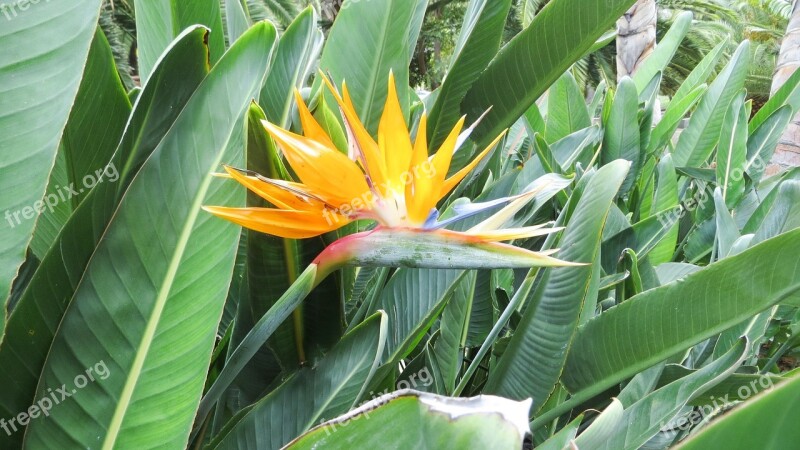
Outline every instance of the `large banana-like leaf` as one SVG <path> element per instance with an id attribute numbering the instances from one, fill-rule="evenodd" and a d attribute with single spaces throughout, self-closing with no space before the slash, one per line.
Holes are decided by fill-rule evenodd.
<path id="1" fill-rule="evenodd" d="M 598 448 L 609 439 L 617 428 L 622 425 L 623 415 L 623 404 L 618 399 L 614 398 L 608 406 L 592 422 L 571 444 L 574 447 L 580 449 L 593 450 Z"/>
<path id="2" fill-rule="evenodd" d="M 719 62 L 729 44 L 728 40 L 724 40 L 716 45 L 700 62 L 697 66 L 693 68 L 689 75 L 684 81 L 678 89 L 670 102 L 670 105 L 684 100 L 689 94 L 708 81 L 710 76 L 716 71 Z"/>
<path id="3" fill-rule="evenodd" d="M 581 327 L 574 340 L 562 381 L 578 399 L 590 397 L 636 373 L 727 329 L 784 300 L 800 289 L 800 267 L 796 256 L 800 250 L 800 230 L 795 230 L 766 241 L 735 256 L 729 257 L 667 285 L 646 291 L 613 308 Z"/>
<path id="4" fill-rule="evenodd" d="M 747 115 L 745 109 L 745 93 L 740 93 L 732 102 L 724 119 L 717 153 L 716 176 L 717 184 L 722 192 L 722 197 L 729 208 L 734 207 L 745 193 L 745 181 L 744 176 L 747 154 L 747 140 L 748 136 L 747 129 Z"/>
<path id="5" fill-rule="evenodd" d="M 656 179 L 654 190 L 654 197 L 650 214 L 647 215 L 657 214 L 666 211 L 672 211 L 679 203 L 679 199 L 677 178 L 671 156 L 672 155 L 666 154 L 657 165 L 655 173 Z M 655 266 L 672 260 L 672 258 L 677 242 L 679 229 L 677 221 L 674 221 L 672 216 L 667 216 L 667 221 L 662 225 L 671 225 L 667 236 L 656 245 L 651 252 L 649 258 L 650 262 Z"/>
<path id="6" fill-rule="evenodd" d="M 752 131 L 747 142 L 747 160 L 744 168 L 750 178 L 758 182 L 761 178 L 771 160 L 779 141 L 789 122 L 792 118 L 793 111 L 790 106 L 784 105 L 769 116 L 757 127 Z"/>
<path id="7" fill-rule="evenodd" d="M 457 41 L 453 62 L 450 66 L 430 114 L 428 125 L 428 135 L 431 148 L 438 148 L 460 117 L 460 104 L 469 89 L 478 78 L 499 49 L 506 21 L 512 0 L 471 0 L 467 8 L 460 34 Z"/>
<path id="8" fill-rule="evenodd" d="M 687 128 L 682 132 L 672 156 L 677 167 L 699 167 L 708 159 L 719 139 L 724 119 L 735 96 L 739 94 L 743 88 L 749 64 L 749 41 L 744 41 L 738 48 L 727 65 L 711 84 L 707 92 L 694 112 Z"/>
<path id="9" fill-rule="evenodd" d="M 291 113 L 295 101 L 294 89 L 300 89 L 308 77 L 313 65 L 316 61 L 322 46 L 323 37 L 321 32 L 316 25 L 317 17 L 313 10 L 309 7 L 300 14 L 285 31 L 278 42 L 273 63 L 260 95 L 260 103 L 269 121 L 286 128 L 290 125 Z"/>
<path id="10" fill-rule="evenodd" d="M 680 123 L 687 114 L 702 97 L 705 93 L 707 89 L 707 85 L 700 85 L 679 100 L 673 99 L 668 106 L 660 122 L 654 126 L 648 146 L 647 153 L 649 154 L 653 153 L 667 145 L 674 135 Z"/>
<path id="11" fill-rule="evenodd" d="M 52 410 L 48 418 L 31 421 L 24 442 L 32 448 L 62 448 L 66 446 L 113 448 L 184 448 L 202 391 L 219 320 L 229 285 L 239 237 L 239 228 L 201 212 L 202 203 L 229 204 L 242 203 L 244 192 L 212 176 L 222 162 L 241 160 L 244 149 L 230 144 L 244 138 L 243 118 L 248 104 L 262 84 L 276 32 L 272 26 L 263 22 L 246 32 L 212 70 L 164 138 L 132 182 L 96 250 L 57 333 L 43 371 L 37 402 L 49 396 L 48 386 L 71 386 L 75 392 Z M 81 387 L 76 377 L 101 364 L 107 368 L 105 377 Z"/>
<path id="12" fill-rule="evenodd" d="M 462 111 L 477 119 L 489 106 L 493 108 L 476 131 L 475 136 L 481 145 L 490 141 L 504 129 L 511 126 L 545 91 L 557 79 L 595 43 L 634 2 L 634 0 L 553 0 L 538 13 L 531 24 L 502 49 L 469 91 L 462 104 Z"/>
<path id="13" fill-rule="evenodd" d="M 688 376 L 674 381 L 639 400 L 624 409 L 620 424 L 608 439 L 600 444 L 590 448 L 610 450 L 635 450 L 640 448 L 666 424 L 670 422 L 690 400 L 706 391 L 733 373 L 745 358 L 748 346 L 745 339 L 741 339 L 724 355 Z"/>
<path id="14" fill-rule="evenodd" d="M 381 357 L 386 338 L 386 315 L 382 311 L 369 318 L 350 332 L 321 360 L 310 367 L 303 369 L 270 394 L 256 403 L 240 418 L 235 419 L 220 436 L 216 437 L 209 447 L 215 449 L 240 449 L 245 448 L 278 449 L 315 425 L 347 412 L 362 395 L 367 383 L 377 367 Z"/>
<path id="15" fill-rule="evenodd" d="M 153 75 L 140 94 L 125 132 L 112 160 L 119 172 L 119 181 L 98 184 L 72 215 L 41 263 L 9 319 L 7 333 L 0 346 L 0 363 L 4 368 L 0 373 L 0 383 L 14 388 L 0 391 L 0 414 L 7 417 L 24 410 L 32 403 L 42 367 L 63 314 L 105 229 L 124 191 L 144 160 L 152 153 L 207 73 L 207 48 L 204 43 L 207 30 L 199 27 L 189 30 L 171 45 L 164 59 L 159 62 Z M 0 444 L 6 446 L 6 438 L 13 442 L 22 438 L 21 433 L 7 435 L 0 432 Z"/>
<path id="16" fill-rule="evenodd" d="M 3 25 L 0 31 L 0 97 L 4 110 L 0 116 L 0 146 L 4 149 L 0 154 L 0 210 L 5 215 L 0 224 L 0 233 L 3 237 L 0 247 L 0 336 L 3 332 L 6 316 L 6 301 L 18 269 L 24 260 L 38 214 L 43 206 L 41 202 L 55 158 L 58 146 L 78 89 L 100 10 L 100 0 L 53 0 L 48 2 L 28 3 L 25 9 L 15 3 L 4 5 Z"/>
<path id="17" fill-rule="evenodd" d="M 416 269 L 400 268 L 395 274 L 384 289 L 376 307 L 387 312 L 389 319 L 389 336 L 386 347 L 387 361 L 394 362 L 406 356 L 416 345 L 441 312 L 447 301 L 465 275 L 465 271 L 438 269 Z"/>
<path id="18" fill-rule="evenodd" d="M 623 159 L 631 162 L 631 167 L 625 181 L 620 189 L 620 195 L 627 193 L 633 185 L 642 163 L 640 153 L 641 135 L 638 120 L 639 106 L 637 86 L 631 79 L 626 77 L 619 82 L 617 91 L 614 97 L 609 116 L 605 126 L 606 130 L 603 137 L 603 149 L 601 153 L 601 164 L 605 164 L 618 159 Z"/>
<path id="19" fill-rule="evenodd" d="M 571 72 L 565 72 L 549 89 L 545 139 L 550 143 L 554 143 L 580 130 L 587 128 L 592 125 L 582 92 Z"/>
<path id="20" fill-rule="evenodd" d="M 89 193 L 92 187 L 99 183 L 114 182 L 119 175 L 118 169 L 111 159 L 123 133 L 131 111 L 131 105 L 115 66 L 112 50 L 103 32 L 98 28 L 90 50 L 87 63 L 77 96 L 66 127 L 55 166 L 52 173 L 45 198 L 48 206 L 55 204 L 55 208 L 45 210 L 39 218 L 31 245 L 33 252 L 42 259 L 72 212 Z"/>
<path id="21" fill-rule="evenodd" d="M 461 367 L 473 303 L 476 293 L 476 274 L 474 271 L 467 274 L 455 289 L 441 316 L 439 331 L 439 336 L 433 348 L 447 393 L 451 394 L 454 390 L 457 377 Z"/>
<path id="22" fill-rule="evenodd" d="M 245 0 L 225 0 L 224 2 L 225 21 L 228 40 L 231 44 L 241 36 L 252 24 L 247 5 Z"/>
<path id="23" fill-rule="evenodd" d="M 749 132 L 752 134 L 771 116 L 778 110 L 785 106 L 789 106 L 793 112 L 797 112 L 800 108 L 800 72 L 796 71 L 786 81 L 770 98 L 759 110 L 753 117 L 749 124 Z"/>
<path id="24" fill-rule="evenodd" d="M 750 245 L 754 245 L 783 233 L 790 231 L 800 226 L 800 182 L 793 180 L 786 180 L 775 188 L 777 194 L 774 201 L 755 232 Z"/>
<path id="25" fill-rule="evenodd" d="M 220 3 L 218 0 L 148 0 L 135 2 L 139 71 L 142 81 L 146 81 L 151 74 L 156 62 L 162 53 L 169 45 L 185 28 L 197 24 L 203 25 L 209 28 L 211 32 L 208 38 L 209 51 L 209 60 L 213 63 L 219 60 L 225 49 L 225 37 L 223 31 Z"/>
<path id="26" fill-rule="evenodd" d="M 352 412 L 317 427 L 288 445 L 287 449 L 293 450 L 327 448 L 337 449 L 360 448 L 388 448 L 429 450 L 450 449 L 478 450 L 491 449 L 521 449 L 528 430 L 527 417 L 530 401 L 517 402 L 498 397 L 484 396 L 467 399 L 443 397 L 419 392 L 406 390 L 380 397 Z M 386 430 L 397 430 L 388 436 Z"/>
<path id="27" fill-rule="evenodd" d="M 765 392 L 715 421 L 678 447 L 683 450 L 697 450 L 713 448 L 746 449 L 755 448 L 767 450 L 778 450 L 794 448 L 800 440 L 800 429 L 797 425 L 797 406 L 800 401 L 800 377 L 796 376 L 791 380 L 776 388 Z"/>
<path id="28" fill-rule="evenodd" d="M 693 15 L 690 11 L 684 11 L 675 18 L 671 27 L 659 42 L 655 49 L 636 70 L 632 78 L 635 83 L 637 90 L 641 92 L 646 86 L 659 72 L 663 72 L 672 60 L 680 45 L 691 27 Z"/>
<path id="29" fill-rule="evenodd" d="M 597 296 L 597 280 L 592 280 L 596 276 L 590 264 L 586 266 L 554 268 L 545 272 L 516 331 L 488 381 L 485 391 L 506 397 L 520 399 L 533 397 L 537 410 L 547 400 L 560 376 L 583 308 L 592 308 Z M 626 176 L 630 163 L 619 160 L 611 163 L 599 169 L 588 183 L 577 205 L 560 244 L 563 248 L 558 256 L 565 261 L 584 263 L 598 263 L 603 227 L 614 199 Z"/>
<path id="30" fill-rule="evenodd" d="M 257 320 L 265 314 L 294 282 L 302 270 L 325 248 L 321 238 L 301 240 L 285 239 L 248 230 L 247 237 L 248 297 L 242 306 L 249 308 L 252 320 Z M 329 348 L 341 335 L 340 305 L 336 298 L 335 280 L 331 278 L 323 281 L 314 291 L 304 306 L 293 313 L 293 320 L 282 325 L 271 338 L 269 345 L 284 368 L 291 370 L 315 356 L 305 354 L 320 348 Z M 255 105 L 250 110 L 250 121 L 247 168 L 273 179 L 289 179 L 277 149 L 261 123 L 265 114 Z M 255 194 L 248 194 L 248 206 L 265 207 L 267 203 Z M 284 87 L 283 97 L 291 94 L 293 87 L 289 85 Z"/>
<path id="31" fill-rule="evenodd" d="M 338 84 L 346 82 L 357 112 L 369 131 L 375 134 L 387 93 L 387 81 L 390 70 L 394 73 L 403 110 L 408 112 L 409 90 L 409 65 L 422 23 L 428 0 L 390 0 L 370 1 L 348 0 L 343 4 L 331 30 L 320 61 L 320 69 L 332 76 L 332 81 Z M 321 86 L 318 80 L 315 86 Z"/>

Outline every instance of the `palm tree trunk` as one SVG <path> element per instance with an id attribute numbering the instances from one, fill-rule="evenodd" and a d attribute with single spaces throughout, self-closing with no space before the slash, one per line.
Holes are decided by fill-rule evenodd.
<path id="1" fill-rule="evenodd" d="M 321 8 L 321 19 L 328 24 L 332 24 L 339 12 L 344 1 L 345 0 L 321 0 L 320 4 Z"/>
<path id="2" fill-rule="evenodd" d="M 657 9 L 655 0 L 639 0 L 626 14 L 617 21 L 617 27 L 618 35 L 616 40 L 617 50 L 617 76 L 618 80 L 624 77 L 633 75 L 647 56 L 651 54 L 655 48 L 656 42 Z"/>
<path id="3" fill-rule="evenodd" d="M 795 0 L 787 30 L 782 42 L 771 90 L 773 95 L 800 66 L 800 2 Z M 771 174 L 785 168 L 800 166 L 800 115 L 796 115 L 783 133 L 766 174 Z"/>

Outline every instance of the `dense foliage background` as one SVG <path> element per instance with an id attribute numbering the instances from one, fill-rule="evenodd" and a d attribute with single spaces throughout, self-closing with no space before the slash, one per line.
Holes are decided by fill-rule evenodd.
<path id="1" fill-rule="evenodd" d="M 0 34 L 0 204 L 0 387 L 0 448 L 522 448 L 792 448 L 800 439 L 796 423 L 800 341 L 800 169 L 778 170 L 770 164 L 800 106 L 800 71 L 771 84 L 790 17 L 799 17 L 796 5 L 783 1 L 658 1 L 657 45 L 629 77 L 616 74 L 616 23 L 635 0 L 308 0 L 104 0 L 53 0 L 2 10 Z M 351 137 L 319 73 L 347 86 L 366 133 L 376 136 L 392 72 L 407 129 L 437 150 L 461 117 L 476 125 L 453 158 L 451 173 L 462 168 L 506 129 L 500 144 L 437 206 L 443 219 L 482 203 L 523 196 L 530 201 L 505 216 L 506 229 L 548 223 L 564 229 L 550 236 L 516 240 L 513 245 L 582 265 L 510 268 L 467 257 L 475 246 L 439 248 L 392 259 L 393 243 L 383 243 L 381 265 L 355 257 L 318 280 L 319 254 L 334 242 L 375 226 L 364 220 L 311 239 L 286 239 L 242 229 L 203 212 L 203 205 L 270 207 L 264 200 L 213 174 L 230 164 L 282 182 L 298 180 L 261 121 L 302 133 L 294 91 L 306 101 L 334 145 L 345 154 Z M 483 212 L 449 227 L 464 232 L 489 216 Z M 425 135 L 418 126 L 424 111 L 429 121 Z"/>

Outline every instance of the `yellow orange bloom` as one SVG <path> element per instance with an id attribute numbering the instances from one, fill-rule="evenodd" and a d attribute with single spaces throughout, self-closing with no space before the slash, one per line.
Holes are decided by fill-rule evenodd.
<path id="1" fill-rule="evenodd" d="M 342 85 L 341 94 L 324 75 L 324 83 L 332 93 L 340 109 L 348 140 L 348 154 L 341 153 L 297 92 L 295 98 L 304 135 L 299 135 L 265 121 L 264 126 L 281 151 L 286 161 L 298 178 L 298 182 L 270 179 L 255 173 L 226 167 L 227 175 L 267 201 L 272 208 L 245 208 L 205 207 L 209 212 L 250 229 L 285 238 L 309 238 L 335 230 L 355 220 L 367 219 L 376 221 L 381 229 L 393 229 L 437 233 L 448 236 L 462 235 L 466 242 L 496 242 L 542 235 L 557 230 L 538 227 L 526 227 L 503 230 L 502 226 L 536 194 L 531 192 L 506 200 L 507 206 L 487 221 L 463 233 L 444 230 L 445 224 L 438 222 L 437 204 L 459 184 L 491 151 L 504 135 L 499 136 L 464 168 L 447 178 L 453 156 L 469 135 L 474 126 L 464 130 L 465 118 L 461 118 L 438 149 L 429 157 L 426 115 L 422 115 L 413 140 L 397 94 L 394 77 L 389 75 L 388 94 L 375 140 L 358 117 L 346 85 Z M 496 207 L 501 202 L 493 202 L 488 208 Z"/>

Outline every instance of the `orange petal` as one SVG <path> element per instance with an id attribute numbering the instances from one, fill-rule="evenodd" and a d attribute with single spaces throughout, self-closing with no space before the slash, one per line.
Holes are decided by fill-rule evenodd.
<path id="1" fill-rule="evenodd" d="M 332 201 L 337 208 L 340 204 L 347 204 L 369 192 L 369 188 L 359 167 L 351 160 L 334 148 L 329 148 L 314 140 L 289 132 L 267 122 L 264 122 L 265 127 L 282 150 L 289 164 L 303 183 L 313 191 Z"/>
<path id="2" fill-rule="evenodd" d="M 312 115 L 302 98 L 299 92 L 295 89 L 294 93 L 303 130 L 303 135 L 316 141 L 332 149 L 336 147 L 329 136 Z"/>
<path id="3" fill-rule="evenodd" d="M 283 238 L 298 239 L 314 237 L 339 228 L 351 222 L 345 217 L 325 210 L 322 214 L 316 212 L 298 211 L 292 211 L 264 208 L 237 208 L 215 207 L 203 207 L 203 209 L 218 217 L 225 219 L 249 229 Z"/>
<path id="4" fill-rule="evenodd" d="M 409 217 L 419 218 L 423 216 L 427 217 L 430 212 L 436 205 L 440 198 L 439 194 L 449 169 L 452 157 L 460 132 L 463 127 L 465 120 L 463 116 L 456 125 L 435 155 L 427 163 L 432 165 L 425 175 L 413 178 L 413 202 L 408 206 L 409 213 Z"/>
<path id="5" fill-rule="evenodd" d="M 363 125 L 358 116 L 349 95 L 345 82 L 342 86 L 342 93 L 343 97 L 339 95 L 332 83 L 323 74 L 322 78 L 328 87 L 338 104 L 343 116 L 350 146 L 356 145 L 366 161 L 366 170 L 376 185 L 382 185 L 386 180 L 385 161 L 381 154 L 377 144 Z"/>
<path id="6" fill-rule="evenodd" d="M 407 174 L 412 157 L 412 146 L 408 129 L 397 93 L 394 75 L 390 72 L 388 85 L 387 98 L 379 125 L 378 136 L 379 147 L 385 159 L 386 173 L 389 183 L 398 190 L 406 183 L 403 179 Z"/>
<path id="7" fill-rule="evenodd" d="M 406 185 L 406 204 L 408 209 L 409 219 L 417 223 L 422 223 L 426 220 L 431 208 L 424 210 L 427 206 L 427 202 L 419 207 L 415 206 L 416 192 L 416 183 L 415 179 L 420 176 L 424 177 L 426 172 L 421 169 L 428 169 L 422 165 L 428 164 L 427 129 L 427 118 L 425 113 L 423 113 L 419 122 L 415 144 L 413 150 L 409 171 L 412 175 L 412 182 Z"/>
<path id="8" fill-rule="evenodd" d="M 444 197 L 458 185 L 468 173 L 470 173 L 481 161 L 499 142 L 504 136 L 506 132 L 504 131 L 488 146 L 466 166 L 451 177 L 444 181 L 439 192 L 439 201 Z"/>
<path id="9" fill-rule="evenodd" d="M 259 178 L 242 174 L 239 170 L 226 166 L 225 169 L 231 178 L 237 181 L 251 191 L 278 208 L 292 210 L 315 210 L 320 211 L 326 206 L 323 202 L 316 200 L 312 194 L 302 196 L 297 194 L 307 191 L 305 186 L 296 183 L 282 182 L 269 183 Z"/>

